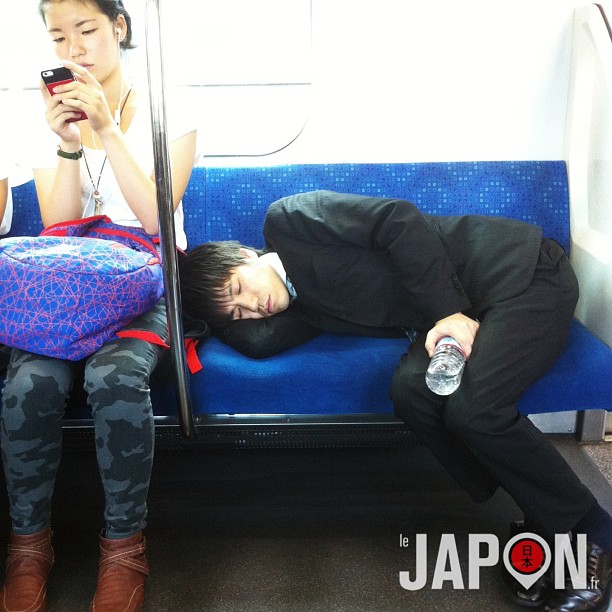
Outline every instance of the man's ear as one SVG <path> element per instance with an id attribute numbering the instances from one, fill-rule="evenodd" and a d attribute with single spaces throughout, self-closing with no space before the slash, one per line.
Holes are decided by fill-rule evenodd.
<path id="1" fill-rule="evenodd" d="M 246 259 L 256 259 L 258 258 L 258 254 L 253 250 L 245 247 L 240 247 L 239 251 L 242 256 Z"/>

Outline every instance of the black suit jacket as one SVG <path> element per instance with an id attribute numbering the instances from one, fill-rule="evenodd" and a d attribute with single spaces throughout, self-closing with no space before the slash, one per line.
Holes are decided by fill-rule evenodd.
<path id="1" fill-rule="evenodd" d="M 521 293 L 532 280 L 541 245 L 541 229 L 537 226 L 497 216 L 446 216 L 424 215 L 409 201 L 317 191 L 289 196 L 275 202 L 269 207 L 264 224 L 264 235 L 268 250 L 277 252 L 298 294 L 283 317 L 233 323 L 224 332 L 223 339 L 243 352 L 261 357 L 291 346 L 320 331 L 374 335 L 399 335 L 406 329 L 427 330 L 444 317 L 460 311 L 477 318 L 489 305 Z"/>

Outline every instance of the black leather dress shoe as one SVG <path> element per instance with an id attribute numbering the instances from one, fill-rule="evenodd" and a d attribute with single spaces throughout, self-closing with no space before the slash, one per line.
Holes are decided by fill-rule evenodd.
<path id="1" fill-rule="evenodd" d="M 511 592 L 511 596 L 514 602 L 525 607 L 538 608 L 543 606 L 547 598 L 552 582 L 550 567 L 547 572 L 538 578 L 538 579 L 532 586 L 527 589 L 515 579 L 512 575 L 505 571 L 505 577 Z M 510 538 L 526 531 L 523 521 L 515 521 L 510 524 Z"/>
<path id="2" fill-rule="evenodd" d="M 514 602 L 524 607 L 537 608 L 541 608 L 545 603 L 551 587 L 552 580 L 549 572 L 545 572 L 532 586 L 527 589 L 522 585 L 518 581 L 508 574 L 507 580 L 511 591 L 511 597 Z"/>
<path id="3" fill-rule="evenodd" d="M 546 602 L 544 610 L 550 612 L 605 612 L 608 608 L 612 594 L 612 552 L 605 551 L 594 543 L 588 542 L 587 547 L 587 589 L 573 589 L 570 581 L 565 590 L 552 590 Z"/>

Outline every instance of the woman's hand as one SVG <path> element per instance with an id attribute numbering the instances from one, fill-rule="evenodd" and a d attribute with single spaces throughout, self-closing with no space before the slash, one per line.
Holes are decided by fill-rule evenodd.
<path id="1" fill-rule="evenodd" d="M 459 312 L 444 318 L 436 322 L 435 326 L 429 331 L 426 338 L 425 347 L 430 357 L 432 356 L 438 341 L 442 338 L 448 336 L 452 336 L 459 344 L 467 357 L 469 359 L 480 324 L 476 321 Z"/>
<path id="2" fill-rule="evenodd" d="M 114 121 L 101 85 L 89 71 L 81 66 L 72 62 L 66 61 L 63 64 L 72 71 L 76 78 L 76 82 L 62 86 L 61 91 L 72 95 L 67 96 L 64 103 L 86 113 L 91 127 L 94 132 L 98 133 L 110 127 L 114 127 Z"/>
<path id="3" fill-rule="evenodd" d="M 50 94 L 44 82 L 41 80 L 40 87 L 46 106 L 46 111 L 45 115 L 49 126 L 59 137 L 64 143 L 73 143 L 80 147 L 80 131 L 75 122 L 68 123 L 67 120 L 75 118 L 78 116 L 73 107 L 63 103 L 62 96 L 58 94 L 54 95 Z"/>
<path id="4" fill-rule="evenodd" d="M 114 121 L 101 85 L 88 70 L 73 62 L 63 61 L 64 65 L 71 70 L 77 80 L 56 87 L 53 97 L 44 88 L 43 93 L 47 102 L 47 120 L 52 129 L 66 142 L 74 141 L 79 132 L 78 127 L 70 123 L 66 123 L 67 119 L 78 117 L 78 112 L 82 110 L 86 114 L 93 131 L 99 134 L 110 127 L 114 127 Z"/>

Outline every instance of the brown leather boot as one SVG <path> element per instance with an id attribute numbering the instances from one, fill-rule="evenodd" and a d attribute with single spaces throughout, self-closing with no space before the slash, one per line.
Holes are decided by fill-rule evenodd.
<path id="1" fill-rule="evenodd" d="M 46 592 L 47 578 L 54 562 L 54 555 L 51 540 L 51 530 L 47 528 L 34 534 L 24 536 L 11 533 L 9 542 L 5 581 L 0 594 L 0 612 L 42 612 L 46 610 Z"/>
<path id="2" fill-rule="evenodd" d="M 95 595 L 90 607 L 90 612 L 140 612 L 144 602 L 144 585 L 145 579 L 149 574 L 149 566 L 145 555 L 146 541 L 141 531 L 132 536 L 121 539 L 108 539 L 100 535 L 100 556 L 98 581 Z"/>

